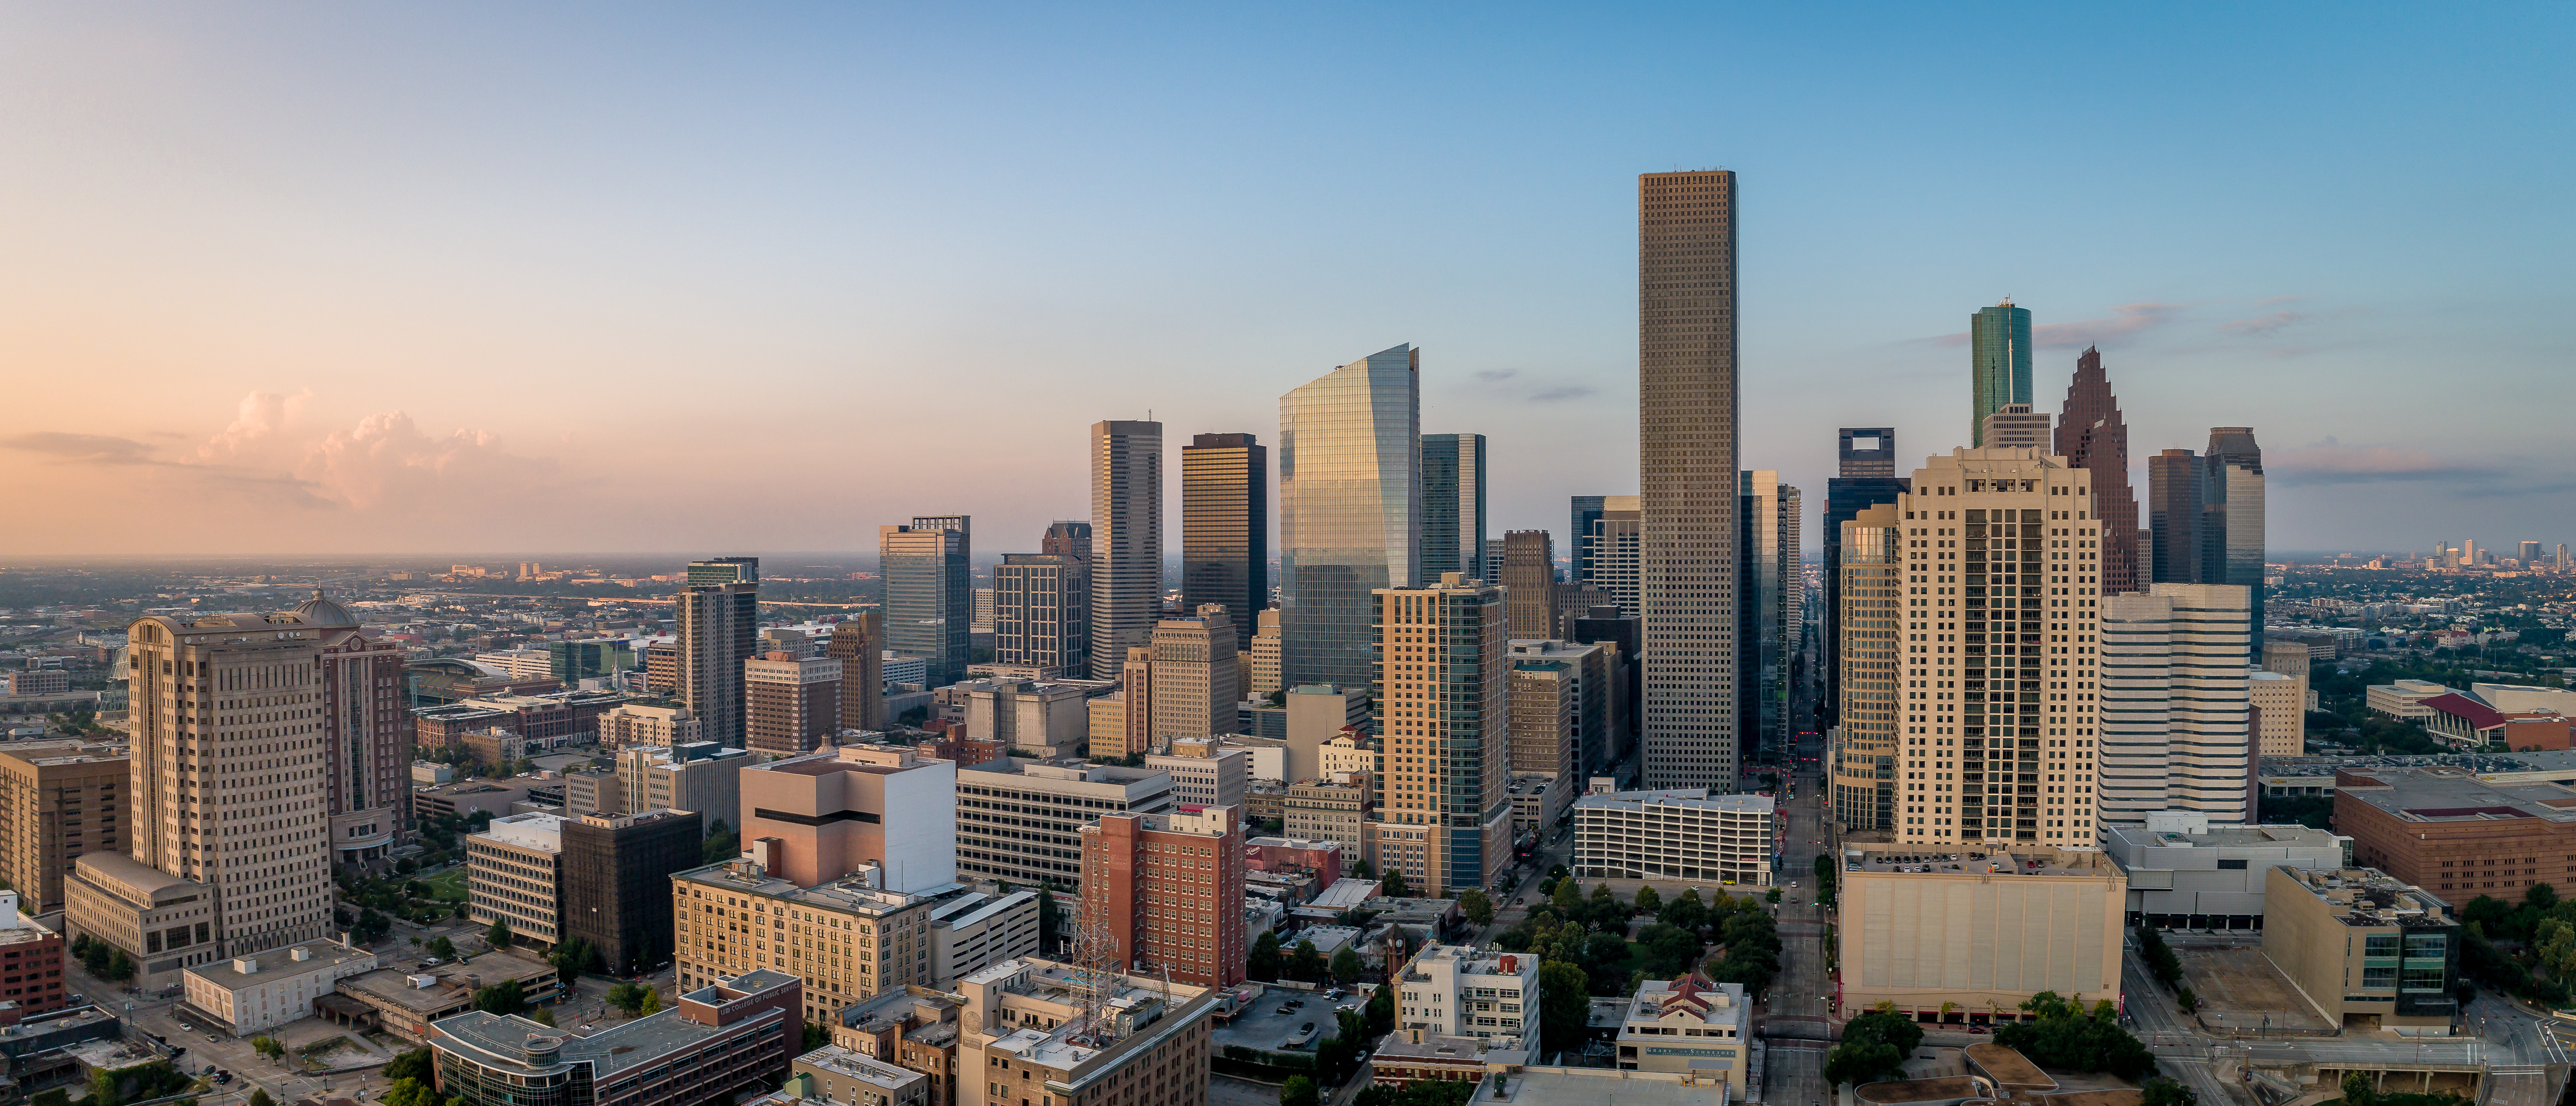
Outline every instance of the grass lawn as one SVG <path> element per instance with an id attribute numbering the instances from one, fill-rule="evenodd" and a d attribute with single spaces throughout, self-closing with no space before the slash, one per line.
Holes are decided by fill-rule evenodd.
<path id="1" fill-rule="evenodd" d="M 449 902 L 462 902 L 467 900 L 467 868 L 459 866 L 421 881 L 433 888 L 436 899 Z"/>

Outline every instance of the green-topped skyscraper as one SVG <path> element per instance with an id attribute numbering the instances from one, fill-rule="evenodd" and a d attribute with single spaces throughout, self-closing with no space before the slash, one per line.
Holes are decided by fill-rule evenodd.
<path id="1" fill-rule="evenodd" d="M 1971 446 L 1983 447 L 1985 417 L 2008 404 L 2032 402 L 2032 357 L 2031 318 L 2029 310 L 2015 307 L 2008 296 L 2001 304 L 1979 310 L 1971 319 L 1972 383 Z"/>

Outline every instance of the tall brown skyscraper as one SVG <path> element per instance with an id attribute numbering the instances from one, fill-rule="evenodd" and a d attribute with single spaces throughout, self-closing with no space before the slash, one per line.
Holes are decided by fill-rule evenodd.
<path id="1" fill-rule="evenodd" d="M 2138 505 L 2128 481 L 2127 431 L 2097 348 L 2089 348 L 2079 357 L 2055 433 L 2055 453 L 2065 458 L 2069 467 L 2089 470 L 2095 516 L 2101 523 L 2100 594 L 2112 596 L 2145 589 L 2138 575 Z"/>
<path id="2" fill-rule="evenodd" d="M 675 695 L 702 721 L 704 739 L 732 747 L 744 746 L 743 664 L 755 656 L 758 636 L 758 560 L 750 557 L 724 557 L 689 564 L 686 584 L 674 598 L 679 655 L 675 679 Z"/>
<path id="3" fill-rule="evenodd" d="M 826 656 L 842 662 L 842 680 L 839 701 L 842 728 L 882 732 L 886 726 L 883 694 L 882 661 L 883 642 L 881 612 L 869 611 L 857 614 L 837 626 L 826 645 Z"/>
<path id="4" fill-rule="evenodd" d="M 1268 452 L 1250 433 L 1198 434 L 1183 450 L 1183 589 L 1185 610 L 1195 611 L 1209 605 L 1224 606 L 1237 633 L 1237 651 L 1248 650 L 1259 611 L 1269 606 L 1268 555 Z"/>
<path id="5" fill-rule="evenodd" d="M 1641 580 L 1645 786 L 1735 788 L 1739 753 L 1736 729 L 1737 361 L 1735 175 L 1727 170 L 1643 174 L 1639 179 L 1639 263 Z"/>
<path id="6" fill-rule="evenodd" d="M 1506 610 L 1510 637 L 1518 639 L 1555 638 L 1556 584 L 1553 566 L 1551 534 L 1546 530 L 1506 531 L 1501 583 L 1507 590 Z"/>
<path id="7" fill-rule="evenodd" d="M 1162 423 L 1146 421 L 1111 420 L 1094 423 L 1091 436 L 1092 552 L 1089 563 L 1091 638 L 1089 654 L 1092 679 L 1112 679 L 1127 648 L 1147 643 L 1160 610 L 1163 548 Z"/>

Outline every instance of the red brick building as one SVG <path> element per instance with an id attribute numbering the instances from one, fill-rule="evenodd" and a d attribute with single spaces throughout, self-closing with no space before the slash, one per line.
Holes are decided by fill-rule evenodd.
<path id="1" fill-rule="evenodd" d="M 2576 789 L 2554 784 L 2492 784 L 2452 767 L 2399 767 L 2338 771 L 2334 807 L 2335 830 L 2352 838 L 2355 864 L 2375 868 L 2461 904 L 2481 894 L 2516 902 L 2534 882 L 2576 887 Z"/>
<path id="2" fill-rule="evenodd" d="M 1082 829 L 1082 887 L 1079 913 L 1083 926 L 1102 926 L 1133 970 L 1151 972 L 1168 968 L 1173 980 L 1201 986 L 1225 987 L 1244 980 L 1249 950 L 1244 919 L 1245 855 L 1242 810 L 1234 806 L 1192 806 L 1167 814 L 1109 814 Z"/>
<path id="3" fill-rule="evenodd" d="M 745 662 L 745 706 L 746 748 L 797 755 L 820 748 L 839 729 L 842 661 L 818 657 L 801 657 L 789 652 L 772 652 Z"/>
<path id="4" fill-rule="evenodd" d="M 17 892 L 0 892 L 0 1003 L 17 1003 L 14 1013 L 22 1018 L 63 1008 L 67 1004 L 64 974 L 65 943 L 60 934 L 42 927 L 20 912 Z"/>

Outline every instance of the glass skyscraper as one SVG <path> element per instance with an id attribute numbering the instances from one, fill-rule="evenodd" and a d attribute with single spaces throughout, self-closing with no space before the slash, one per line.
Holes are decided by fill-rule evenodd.
<path id="1" fill-rule="evenodd" d="M 1818 670 L 1824 687 L 1819 702 L 1819 729 L 1829 729 L 1838 724 L 1841 699 L 1841 673 L 1842 549 L 1843 523 L 1853 520 L 1869 507 L 1893 503 L 1909 490 L 1909 478 L 1897 475 L 1893 428 L 1842 428 L 1838 431 L 1840 464 L 1837 476 L 1828 480 L 1826 509 L 1821 524 L 1823 602 L 1821 608 L 1826 625 L 1820 628 Z"/>
<path id="2" fill-rule="evenodd" d="M 2055 434 L 2056 453 L 2072 467 L 2090 471 L 2094 517 L 2101 522 L 2100 591 L 2106 596 L 2143 590 L 2146 582 L 2139 570 L 2139 510 L 2129 480 L 2128 452 L 2125 422 L 2096 348 L 2088 348 L 2078 359 Z"/>
<path id="3" fill-rule="evenodd" d="M 1759 744 L 1786 770 L 1790 747 L 1791 663 L 1796 649 L 1804 578 L 1800 562 L 1801 492 L 1780 482 L 1777 471 L 1759 470 L 1739 473 L 1738 606 L 1738 732 L 1749 756 Z"/>
<path id="4" fill-rule="evenodd" d="M 1487 537 L 1486 492 L 1487 442 L 1482 434 L 1435 434 L 1422 437 L 1423 508 L 1420 570 L 1424 581 L 1436 580 L 1442 572 L 1459 572 L 1471 578 L 1486 578 L 1484 559 Z"/>
<path id="5" fill-rule="evenodd" d="M 1280 400 L 1279 493 L 1282 588 L 1282 679 L 1286 685 L 1322 683 L 1345 687 L 1365 686 L 1373 677 L 1372 591 L 1384 588 L 1411 588 L 1421 584 L 1422 440 L 1419 430 L 1419 351 L 1407 343 L 1355 361 L 1287 393 Z"/>
<path id="6" fill-rule="evenodd" d="M 1983 447 L 1985 418 L 2008 404 L 2031 404 L 2033 383 L 2031 317 L 2027 309 L 2017 308 L 2008 298 L 1999 304 L 1979 310 L 1971 319 L 1972 381 L 1971 445 Z"/>
<path id="7" fill-rule="evenodd" d="M 909 526 L 881 526 L 880 570 L 885 592 L 886 649 L 926 660 L 927 686 L 937 687 L 963 678 L 971 657 L 971 622 L 970 517 L 962 516 L 915 517 Z"/>
<path id="8" fill-rule="evenodd" d="M 1192 613 L 1209 604 L 1224 606 L 1236 630 L 1238 651 L 1248 651 L 1260 611 L 1269 607 L 1269 451 L 1250 434 L 1197 434 L 1182 451 L 1183 486 L 1183 609 Z"/>
<path id="9" fill-rule="evenodd" d="M 2249 639 L 2252 660 L 2259 661 L 2265 614 L 2263 577 L 2265 556 L 2265 482 L 2261 451 L 2250 427 L 2213 427 L 2205 459 L 2210 467 L 2209 486 L 2214 498 L 2213 513 L 2220 516 L 2221 533 L 2217 542 L 2220 549 L 2207 582 L 2248 588 L 2251 633 Z"/>
<path id="10" fill-rule="evenodd" d="M 1162 424 L 1154 421 L 1111 420 L 1094 423 L 1091 429 L 1091 474 L 1092 508 L 1089 563 L 1091 636 L 1088 657 L 1092 680 L 1119 679 L 1128 648 L 1146 645 L 1160 614 L 1163 585 L 1163 541 Z"/>

